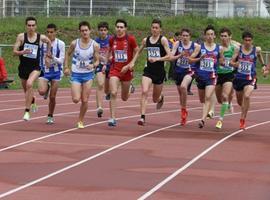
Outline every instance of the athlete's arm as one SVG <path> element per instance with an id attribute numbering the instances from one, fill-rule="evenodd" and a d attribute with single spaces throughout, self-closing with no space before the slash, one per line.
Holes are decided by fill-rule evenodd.
<path id="1" fill-rule="evenodd" d="M 27 49 L 21 50 L 20 52 L 19 47 L 23 44 L 24 40 L 24 33 L 20 33 L 20 35 L 19 33 L 16 39 L 16 41 L 13 48 L 13 54 L 17 56 L 20 56 L 26 54 L 30 54 L 31 52 L 31 50 Z"/>
<path id="2" fill-rule="evenodd" d="M 264 61 L 264 59 L 261 52 L 261 47 L 256 47 L 256 53 L 260 63 L 262 64 L 262 70 L 263 76 L 267 76 L 265 75 L 269 74 L 269 70 L 267 66 Z"/>
<path id="3" fill-rule="evenodd" d="M 131 62 L 130 63 L 130 70 L 132 70 L 134 68 L 135 64 L 135 63 L 137 60 L 139 56 L 146 46 L 146 39 L 145 37 L 142 41 L 140 46 L 136 52 Z"/>
<path id="4" fill-rule="evenodd" d="M 51 50 L 51 43 L 50 39 L 46 36 L 42 34 L 40 35 L 40 39 L 42 42 L 47 44 L 47 47 L 48 51 L 47 51 L 46 55 L 49 57 L 51 57 L 51 51 L 49 51 L 50 48 Z"/>
<path id="5" fill-rule="evenodd" d="M 230 62 L 230 66 L 234 67 L 235 68 L 239 67 L 239 63 L 237 59 L 239 55 L 239 49 L 235 49 L 234 52 L 234 53 Z"/>
<path id="6" fill-rule="evenodd" d="M 189 59 L 189 62 L 190 64 L 195 63 L 201 60 L 203 55 L 201 57 L 197 58 L 196 58 L 199 54 L 201 49 L 201 45 L 200 45 L 196 43 L 195 46 L 195 47 L 194 51 L 188 59 Z"/>
<path id="7" fill-rule="evenodd" d="M 173 48 L 172 48 L 170 61 L 172 61 L 176 60 L 184 55 L 181 54 L 181 53 L 177 55 L 175 55 L 179 45 L 179 42 L 181 41 L 177 41 L 173 44 Z"/>
<path id="8" fill-rule="evenodd" d="M 70 45 L 66 53 L 65 60 L 64 74 L 67 76 L 70 75 L 69 60 L 71 56 L 74 51 L 76 43 L 76 40 L 74 40 Z"/>
<path id="9" fill-rule="evenodd" d="M 99 63 L 99 52 L 100 48 L 98 43 L 96 41 L 94 44 L 94 61 L 93 66 L 94 68 L 98 67 Z"/>
<path id="10" fill-rule="evenodd" d="M 219 53 L 220 57 L 219 55 L 219 64 L 223 66 L 225 65 L 224 49 L 221 45 L 219 51 Z"/>

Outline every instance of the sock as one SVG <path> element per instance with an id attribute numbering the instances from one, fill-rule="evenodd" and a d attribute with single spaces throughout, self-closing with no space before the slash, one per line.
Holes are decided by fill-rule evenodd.
<path id="1" fill-rule="evenodd" d="M 48 117 L 53 117 L 53 114 L 48 114 Z"/>
<path id="2" fill-rule="evenodd" d="M 33 97 L 32 100 L 31 104 L 34 104 L 35 102 L 35 97 Z"/>
<path id="3" fill-rule="evenodd" d="M 220 120 L 223 120 L 225 113 L 227 110 L 229 105 L 228 102 L 224 102 L 226 103 L 222 103 L 222 104 L 220 112 Z"/>
<path id="4" fill-rule="evenodd" d="M 141 118 L 145 120 L 145 115 L 141 115 Z"/>
<path id="5" fill-rule="evenodd" d="M 30 112 L 30 109 L 25 109 L 25 112 Z"/>

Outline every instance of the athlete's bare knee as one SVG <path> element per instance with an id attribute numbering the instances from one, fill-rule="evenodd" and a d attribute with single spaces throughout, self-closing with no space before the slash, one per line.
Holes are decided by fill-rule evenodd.
<path id="1" fill-rule="evenodd" d="M 80 102 L 80 98 L 72 98 L 73 103 L 75 103 L 76 104 Z"/>
<path id="2" fill-rule="evenodd" d="M 44 90 L 38 90 L 40 96 L 41 94 L 41 96 L 45 95 L 46 91 Z"/>
<path id="3" fill-rule="evenodd" d="M 32 89 L 33 85 L 33 83 L 32 82 L 28 82 L 27 80 L 26 87 L 27 90 Z"/>
<path id="4" fill-rule="evenodd" d="M 117 94 L 117 91 L 111 91 L 110 93 L 112 98 L 116 98 Z"/>

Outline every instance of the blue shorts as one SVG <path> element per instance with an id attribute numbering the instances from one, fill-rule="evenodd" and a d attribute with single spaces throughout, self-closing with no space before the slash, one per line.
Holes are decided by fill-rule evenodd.
<path id="1" fill-rule="evenodd" d="M 256 82 L 256 78 L 252 79 L 254 80 L 239 79 L 234 79 L 233 82 L 233 88 L 237 91 L 243 91 L 244 87 L 248 85 L 254 86 Z"/>
<path id="2" fill-rule="evenodd" d="M 181 85 L 181 84 L 183 80 L 186 75 L 190 75 L 191 77 L 195 74 L 194 73 L 193 71 L 186 71 L 188 72 L 179 73 L 175 73 L 175 83 L 177 86 Z"/>
<path id="3" fill-rule="evenodd" d="M 76 73 L 72 72 L 71 79 L 71 83 L 77 83 L 82 84 L 90 80 L 93 80 L 95 76 L 94 73 L 95 72 L 85 73 Z"/>
<path id="4" fill-rule="evenodd" d="M 215 86 L 217 82 L 217 78 L 214 78 L 202 79 L 199 77 L 197 77 L 196 80 L 197 84 L 197 88 L 200 89 L 204 90 L 206 86 L 212 85 Z"/>
<path id="5" fill-rule="evenodd" d="M 58 71 L 59 72 L 45 73 L 41 73 L 43 74 L 39 77 L 42 79 L 44 79 L 48 81 L 48 82 L 53 81 L 60 81 L 62 76 L 62 72 Z"/>
<path id="6" fill-rule="evenodd" d="M 102 72 L 103 65 L 100 64 L 100 66 L 99 64 L 95 70 L 95 74 L 100 73 L 98 72 Z M 109 78 L 110 65 L 106 65 L 105 74 L 107 79 L 108 78 Z"/>

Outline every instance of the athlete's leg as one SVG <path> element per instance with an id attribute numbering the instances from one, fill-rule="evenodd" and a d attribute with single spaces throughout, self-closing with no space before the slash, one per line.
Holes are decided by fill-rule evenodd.
<path id="1" fill-rule="evenodd" d="M 205 87 L 205 103 L 202 116 L 202 120 L 205 121 L 210 110 L 213 102 L 213 97 L 215 90 L 215 86 L 213 85 L 209 85 Z"/>
<path id="2" fill-rule="evenodd" d="M 98 72 L 96 75 L 97 86 L 96 91 L 96 100 L 97 108 L 102 108 L 103 106 L 103 100 L 104 88 L 105 78 L 105 74 L 102 72 Z"/>
<path id="3" fill-rule="evenodd" d="M 110 96 L 110 116 L 113 120 L 114 119 L 116 118 L 115 112 L 116 106 L 116 100 L 117 96 L 118 88 L 120 84 L 120 79 L 118 77 L 114 76 L 110 77 L 109 83 L 111 95 Z"/>
<path id="4" fill-rule="evenodd" d="M 250 97 L 254 89 L 254 86 L 250 85 L 246 85 L 244 88 L 243 93 L 243 100 L 241 108 L 241 119 L 246 119 L 247 115 L 250 105 Z"/>
<path id="5" fill-rule="evenodd" d="M 33 85 L 35 80 L 39 77 L 40 73 L 40 71 L 35 70 L 31 72 L 28 79 L 27 78 L 25 90 L 26 91 L 25 94 L 25 105 L 26 109 L 30 109 L 31 103 L 32 105 L 33 97 Z"/>
<path id="6" fill-rule="evenodd" d="M 88 101 L 91 90 L 92 85 L 93 81 L 94 80 L 90 80 L 82 84 L 81 101 L 80 111 L 79 118 L 79 122 L 83 122 L 84 120 L 85 113 L 87 112 L 88 106 Z"/>
<path id="7" fill-rule="evenodd" d="M 43 78 L 39 78 L 38 83 L 38 91 L 41 96 L 44 96 L 48 89 L 48 80 Z"/>
<path id="8" fill-rule="evenodd" d="M 180 86 L 180 90 L 181 94 L 180 96 L 181 102 L 181 107 L 184 109 L 186 109 L 187 95 L 187 88 L 190 83 L 192 79 L 192 78 L 190 75 L 186 75 L 183 80 Z"/>
<path id="9" fill-rule="evenodd" d="M 56 102 L 56 95 L 58 90 L 59 82 L 60 81 L 56 81 L 54 80 L 52 81 L 51 82 L 51 86 L 49 98 L 49 112 L 48 114 L 52 116 L 53 116 L 55 108 Z"/>

